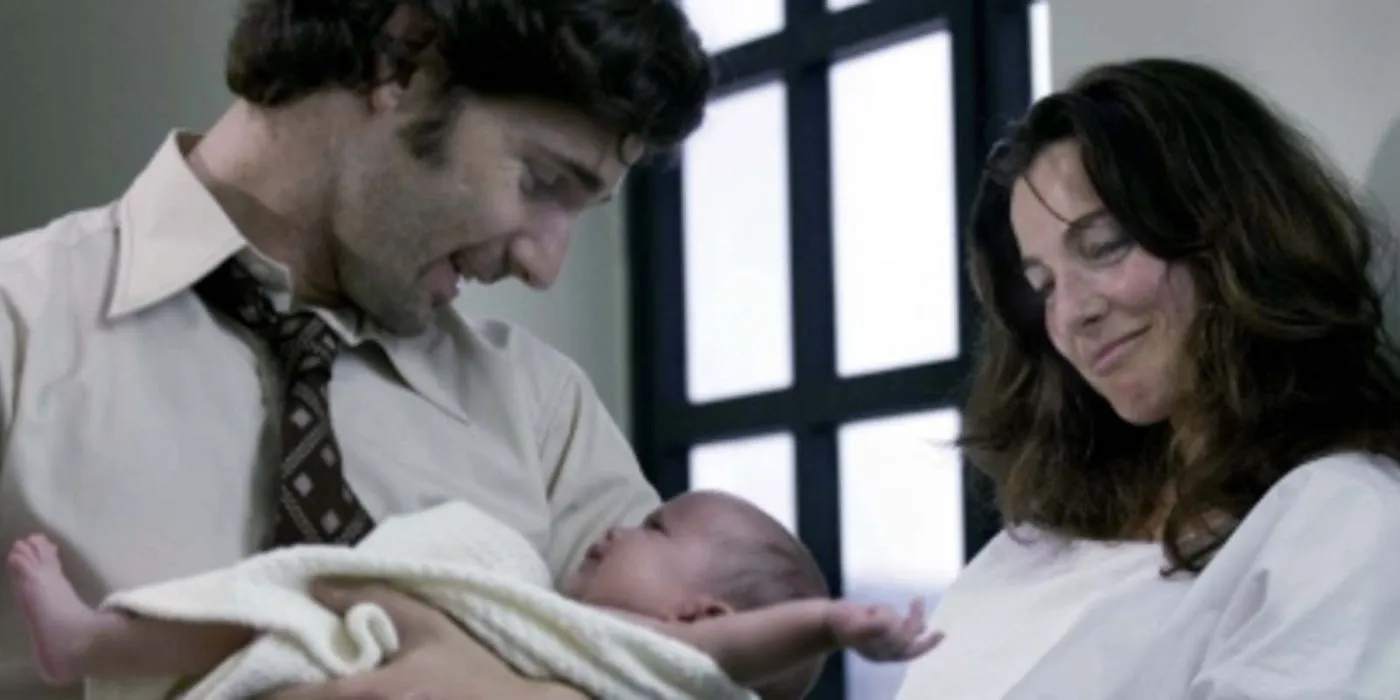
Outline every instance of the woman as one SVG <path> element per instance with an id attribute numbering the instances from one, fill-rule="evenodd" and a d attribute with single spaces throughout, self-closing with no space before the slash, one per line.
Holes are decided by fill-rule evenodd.
<path id="1" fill-rule="evenodd" d="M 965 419 L 968 458 L 993 477 L 1008 530 L 987 546 L 948 592 L 931 622 L 949 636 L 939 649 L 909 669 L 900 700 L 1003 698 L 1127 699 L 1162 698 L 1398 698 L 1400 689 L 1400 387 L 1394 345 L 1383 329 L 1381 297 L 1367 275 L 1379 234 L 1339 176 L 1258 97 L 1213 68 L 1172 60 L 1141 60 L 1097 68 L 1035 106 L 991 157 L 970 230 L 972 277 L 985 311 L 982 346 Z"/>

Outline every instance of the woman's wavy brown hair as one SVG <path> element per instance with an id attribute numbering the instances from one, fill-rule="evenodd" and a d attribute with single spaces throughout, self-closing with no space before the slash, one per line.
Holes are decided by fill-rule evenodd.
<path id="1" fill-rule="evenodd" d="M 1340 450 L 1360 450 L 1400 459 L 1400 385 L 1394 344 L 1384 330 L 1381 295 L 1368 276 L 1379 227 L 1304 137 L 1244 86 L 1213 68 L 1178 60 L 1146 59 L 1097 67 L 1080 76 L 1068 89 L 1039 101 L 993 152 L 973 210 L 969 235 L 971 276 L 985 314 L 962 440 L 971 461 L 993 478 L 1006 525 L 1031 524 L 1059 534 L 1095 539 L 1161 537 L 1170 569 L 1199 573 L 1236 524 L 1282 476 L 1311 458 Z M 1047 341 L 1042 305 L 1023 277 L 1009 216 L 1011 187 L 1047 145 L 1069 139 L 1079 144 L 1088 178 L 1119 225 L 1148 253 L 1190 270 L 1200 304 L 1175 373 L 1176 395 L 1169 420 L 1150 427 L 1133 427 L 1118 417 Z"/>

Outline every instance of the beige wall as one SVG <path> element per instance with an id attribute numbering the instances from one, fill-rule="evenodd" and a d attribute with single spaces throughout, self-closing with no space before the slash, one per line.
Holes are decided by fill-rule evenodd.
<path id="1" fill-rule="evenodd" d="M 223 84 L 222 63 L 226 37 L 232 23 L 236 0 L 0 0 L 0 96 L 0 232 L 13 232 L 36 226 L 67 210 L 98 204 L 118 195 L 172 126 L 200 129 L 218 115 L 230 99 Z M 569 354 L 592 376 L 605 403 L 626 429 L 629 424 L 624 249 L 619 210 L 615 206 L 587 218 L 579 228 L 573 255 L 556 289 L 548 294 L 531 293 L 512 283 L 492 290 L 470 289 L 462 305 L 467 311 L 517 320 Z"/>
<path id="2" fill-rule="evenodd" d="M 97 203 L 119 193 L 173 125 L 200 125 L 214 117 L 227 101 L 220 71 L 224 36 L 231 25 L 233 1 L 225 0 L 5 0 L 0 5 L 0 93 L 5 101 L 0 118 L 0 231 L 10 232 L 37 225 L 66 210 Z"/>
<path id="3" fill-rule="evenodd" d="M 1057 86 L 1092 63 L 1151 54 L 1202 59 L 1236 72 L 1294 116 L 1344 171 L 1392 218 L 1400 214 L 1400 83 L 1392 77 L 1400 63 L 1400 1 L 1381 0 L 1051 0 L 1052 68 Z M 1392 316 L 1400 316 L 1400 290 L 1391 285 Z"/>

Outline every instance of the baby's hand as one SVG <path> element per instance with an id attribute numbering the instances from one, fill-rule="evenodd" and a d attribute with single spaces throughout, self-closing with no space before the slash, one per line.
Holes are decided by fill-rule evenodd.
<path id="1" fill-rule="evenodd" d="M 827 623 L 834 638 L 841 647 L 852 649 L 865 658 L 874 661 L 900 662 L 917 658 L 935 647 L 944 638 L 939 632 L 925 635 L 926 629 L 923 599 L 914 599 L 907 615 L 902 617 L 895 609 L 885 605 L 858 604 L 846 601 L 834 601 L 827 615 Z"/>

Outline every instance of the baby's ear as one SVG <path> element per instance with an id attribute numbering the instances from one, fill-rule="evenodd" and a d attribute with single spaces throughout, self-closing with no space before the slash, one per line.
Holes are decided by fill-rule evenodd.
<path id="1" fill-rule="evenodd" d="M 702 596 L 688 601 L 682 605 L 677 621 L 689 623 L 708 618 L 721 617 L 736 612 L 734 608 L 726 602 L 710 596 Z"/>

